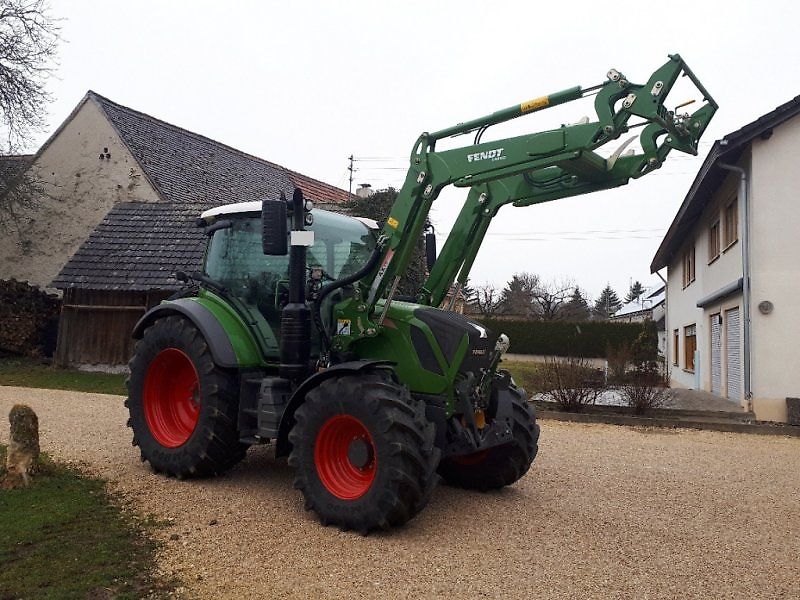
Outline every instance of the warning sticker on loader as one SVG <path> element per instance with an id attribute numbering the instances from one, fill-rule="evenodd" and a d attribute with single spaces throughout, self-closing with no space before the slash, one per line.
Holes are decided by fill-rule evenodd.
<path id="1" fill-rule="evenodd" d="M 536 98 L 523 103 L 520 106 L 520 110 L 523 114 L 537 109 L 545 107 L 549 105 L 549 96 L 541 96 L 543 97 Z"/>
<path id="2" fill-rule="evenodd" d="M 351 320 L 347 319 L 337 319 L 337 335 L 351 335 Z"/>

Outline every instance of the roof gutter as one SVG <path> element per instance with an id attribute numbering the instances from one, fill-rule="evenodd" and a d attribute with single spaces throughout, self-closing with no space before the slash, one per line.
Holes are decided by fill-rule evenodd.
<path id="1" fill-rule="evenodd" d="M 742 200 L 742 217 L 743 223 L 742 232 L 743 238 L 742 242 L 743 300 L 743 333 L 744 353 L 743 362 L 745 399 L 748 411 L 752 410 L 751 361 L 751 320 L 750 316 L 751 296 L 750 271 L 750 239 L 749 216 L 748 182 L 746 170 L 739 166 L 718 162 L 717 164 L 720 168 L 740 174 L 740 189 L 739 196 Z M 722 140 L 723 145 L 728 140 Z"/>

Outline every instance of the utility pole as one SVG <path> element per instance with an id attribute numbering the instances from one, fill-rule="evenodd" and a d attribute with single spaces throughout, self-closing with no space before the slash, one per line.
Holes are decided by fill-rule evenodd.
<path id="1" fill-rule="evenodd" d="M 354 156 L 351 154 L 349 157 L 349 165 L 348 169 L 349 173 L 349 194 L 352 195 L 352 186 L 354 175 Z"/>

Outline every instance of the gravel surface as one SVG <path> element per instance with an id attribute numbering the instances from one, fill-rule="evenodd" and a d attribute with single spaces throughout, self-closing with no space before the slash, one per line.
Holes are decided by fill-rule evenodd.
<path id="1" fill-rule="evenodd" d="M 800 598 L 800 502 L 800 439 L 681 430 L 650 430 L 542 421 L 541 453 L 530 473 L 518 484 L 499 493 L 481 494 L 439 487 L 427 509 L 403 529 L 364 537 L 319 526 L 312 514 L 305 512 L 285 461 L 274 461 L 270 447 L 251 449 L 246 460 L 226 476 L 203 481 L 176 481 L 152 474 L 131 446 L 122 397 L 0 386 L 0 443 L 8 440 L 5 416 L 14 402 L 29 403 L 39 414 L 43 450 L 111 481 L 111 489 L 123 493 L 138 511 L 168 520 L 170 525 L 156 533 L 165 542 L 158 568 L 184 581 L 183 595 L 192 598 L 274 597 L 281 598 L 419 598 L 423 597 L 494 598 Z"/>

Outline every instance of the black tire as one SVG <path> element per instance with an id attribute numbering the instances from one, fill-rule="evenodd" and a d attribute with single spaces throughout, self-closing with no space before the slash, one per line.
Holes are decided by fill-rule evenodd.
<path id="1" fill-rule="evenodd" d="M 238 407 L 238 378 L 235 373 L 218 368 L 214 362 L 204 337 L 191 322 L 181 316 L 171 315 L 157 320 L 145 330 L 143 337 L 137 343 L 130 364 L 130 375 L 126 383 L 129 395 L 125 403 L 131 413 L 127 425 L 133 429 L 133 445 L 140 448 L 142 462 L 147 460 L 155 471 L 180 478 L 194 476 L 199 477 L 219 474 L 233 466 L 245 456 L 247 445 L 240 443 L 236 426 Z M 162 384 L 169 390 L 175 390 L 172 380 L 174 374 L 167 369 L 168 365 L 157 362 L 174 355 L 178 363 L 178 371 L 188 370 L 186 359 L 192 364 L 197 381 L 194 385 L 193 406 L 196 413 L 189 420 L 196 419 L 193 430 L 189 424 L 183 428 L 158 425 L 154 420 L 153 405 L 158 404 L 160 410 L 169 416 L 171 398 L 168 392 L 155 392 Z"/>
<path id="2" fill-rule="evenodd" d="M 296 423 L 288 436 L 293 448 L 287 461 L 295 470 L 294 486 L 304 494 L 306 510 L 314 510 L 324 525 L 337 525 L 343 530 L 355 530 L 364 534 L 376 528 L 387 529 L 404 524 L 425 507 L 438 480 L 436 470 L 441 452 L 435 445 L 435 426 L 426 418 L 424 403 L 413 398 L 405 387 L 399 384 L 389 370 L 376 370 L 365 374 L 340 376 L 326 380 L 309 392 L 295 414 Z M 371 472 L 373 478 L 367 483 L 360 480 L 351 497 L 343 498 L 342 477 L 330 475 L 330 464 L 335 464 L 336 451 L 328 452 L 330 432 L 351 425 L 357 428 L 361 426 L 368 434 L 360 437 L 366 448 L 358 466 L 353 463 L 348 449 L 343 468 L 358 475 Z M 355 437 L 351 435 L 349 444 L 352 449 Z"/>
<path id="3" fill-rule="evenodd" d="M 458 487 L 483 491 L 497 489 L 513 484 L 527 473 L 538 451 L 539 427 L 535 419 L 535 414 L 523 391 L 511 385 L 508 389 L 511 395 L 513 422 L 513 441 L 507 444 L 491 448 L 474 454 L 461 457 L 450 457 L 442 459 L 439 469 L 439 473 L 447 484 Z"/>

